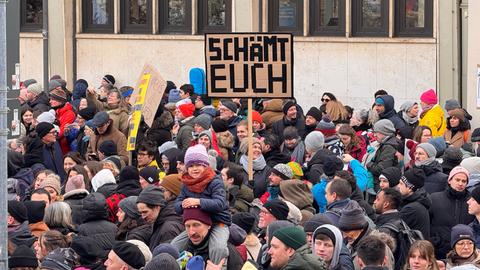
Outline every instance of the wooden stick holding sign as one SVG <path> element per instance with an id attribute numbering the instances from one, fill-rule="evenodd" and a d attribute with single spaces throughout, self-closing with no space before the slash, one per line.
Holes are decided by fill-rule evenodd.
<path id="1" fill-rule="evenodd" d="M 253 180 L 253 135 L 252 114 L 252 99 L 248 98 L 248 149 L 248 181 Z"/>

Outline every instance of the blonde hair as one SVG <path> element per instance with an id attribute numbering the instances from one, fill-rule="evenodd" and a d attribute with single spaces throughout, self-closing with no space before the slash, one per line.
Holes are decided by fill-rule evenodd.
<path id="1" fill-rule="evenodd" d="M 326 104 L 326 112 L 329 116 L 332 122 L 336 122 L 340 120 L 344 120 L 348 119 L 348 112 L 340 101 L 332 101 L 334 100 L 330 101 Z"/>

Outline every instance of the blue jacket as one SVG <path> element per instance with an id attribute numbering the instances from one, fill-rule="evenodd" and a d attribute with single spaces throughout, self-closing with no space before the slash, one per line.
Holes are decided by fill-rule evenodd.
<path id="1" fill-rule="evenodd" d="M 179 195 L 176 200 L 175 205 L 175 211 L 179 214 L 183 214 L 183 210 L 182 205 L 183 200 L 189 198 L 200 198 L 200 209 L 206 212 L 211 213 L 212 223 L 223 223 L 229 226 L 231 223 L 231 215 L 229 211 L 229 205 L 226 199 L 226 192 L 225 187 L 223 181 L 217 174 L 212 181 L 206 186 L 205 190 L 201 193 L 190 192 L 184 184 Z"/>
<path id="2" fill-rule="evenodd" d="M 355 176 L 356 182 L 361 191 L 364 192 L 370 185 L 371 183 L 371 187 L 373 187 L 373 183 L 370 178 L 367 170 L 358 160 L 354 159 L 352 159 L 349 165 L 352 171 L 354 176 Z"/>
<path id="3" fill-rule="evenodd" d="M 66 177 L 66 172 L 64 171 L 63 162 L 63 156 L 61 148 L 57 140 L 56 142 L 51 145 L 44 145 L 43 148 L 43 163 L 46 169 L 49 169 L 53 171 L 58 175 L 60 176 L 62 185 L 65 183 Z"/>
<path id="4" fill-rule="evenodd" d="M 319 183 L 315 184 L 312 188 L 312 194 L 319 208 L 319 213 L 323 213 L 326 211 L 327 201 L 325 197 L 325 192 L 326 186 L 330 180 L 329 180 L 322 178 Z"/>
<path id="5" fill-rule="evenodd" d="M 475 217 L 474 221 L 469 224 L 470 227 L 472 227 L 474 234 L 475 240 L 475 244 L 476 246 L 480 246 L 480 224 L 479 222 Z"/>

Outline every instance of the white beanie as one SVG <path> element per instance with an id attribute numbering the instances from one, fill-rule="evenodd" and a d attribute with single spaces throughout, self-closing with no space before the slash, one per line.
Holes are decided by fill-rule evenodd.
<path id="1" fill-rule="evenodd" d="M 39 123 L 46 122 L 52 124 L 54 123 L 56 118 L 55 113 L 55 111 L 53 109 L 46 112 L 41 113 L 37 118 L 37 122 Z"/>
<path id="2" fill-rule="evenodd" d="M 470 158 L 466 158 L 460 163 L 460 167 L 461 166 L 468 170 L 470 174 L 480 174 L 480 157 L 468 157 Z"/>
<path id="3" fill-rule="evenodd" d="M 115 184 L 116 182 L 115 178 L 112 172 L 108 169 L 102 169 L 94 176 L 93 177 L 91 182 L 94 193 L 95 192 L 102 186 L 106 184 L 112 183 Z"/>

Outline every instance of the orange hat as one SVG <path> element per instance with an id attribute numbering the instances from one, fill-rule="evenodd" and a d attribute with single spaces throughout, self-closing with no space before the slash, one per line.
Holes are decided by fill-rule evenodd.
<path id="1" fill-rule="evenodd" d="M 257 122 L 261 124 L 263 124 L 263 120 L 262 117 L 258 111 L 252 110 L 252 122 L 256 121 Z"/>

